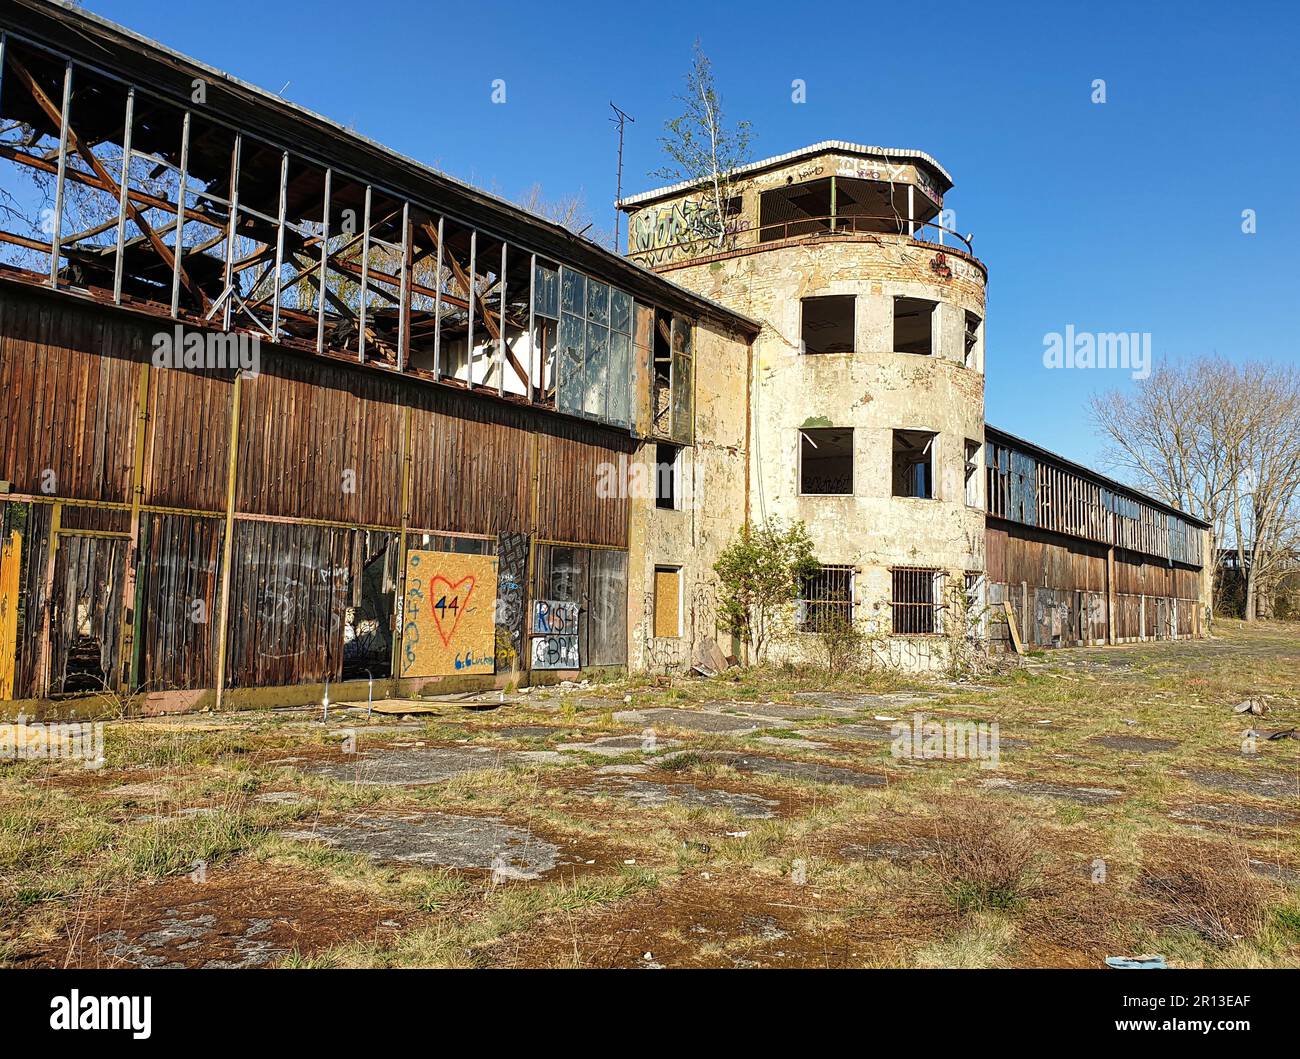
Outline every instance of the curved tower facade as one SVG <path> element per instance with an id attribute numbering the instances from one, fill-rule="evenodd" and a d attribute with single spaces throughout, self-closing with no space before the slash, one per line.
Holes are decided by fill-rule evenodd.
<path id="1" fill-rule="evenodd" d="M 809 581 L 770 657 L 796 657 L 826 650 L 824 632 L 851 622 L 881 660 L 910 669 L 942 666 L 962 638 L 978 636 L 985 564 L 984 352 L 986 269 L 956 232 L 943 202 L 952 180 L 936 161 L 923 153 L 830 142 L 748 166 L 717 196 L 688 187 L 664 188 L 622 202 L 629 215 L 629 255 L 656 272 L 761 323 L 749 370 L 749 515 L 755 523 L 774 517 L 805 522 L 823 570 Z"/>

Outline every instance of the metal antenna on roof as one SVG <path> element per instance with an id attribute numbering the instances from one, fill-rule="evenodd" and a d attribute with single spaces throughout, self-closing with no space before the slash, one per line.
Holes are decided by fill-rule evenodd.
<path id="1" fill-rule="evenodd" d="M 634 119 L 610 101 L 610 105 L 615 113 L 616 117 L 609 119 L 618 125 L 618 153 L 616 183 L 614 249 L 617 254 L 619 246 L 620 222 L 620 212 L 618 204 L 621 200 L 621 179 L 623 163 L 624 129 L 626 121 L 634 123 Z"/>

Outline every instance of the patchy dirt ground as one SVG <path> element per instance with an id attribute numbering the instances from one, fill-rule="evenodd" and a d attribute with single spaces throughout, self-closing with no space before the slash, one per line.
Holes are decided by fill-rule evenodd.
<path id="1" fill-rule="evenodd" d="M 118 968 L 189 967 L 228 968 L 262 967 L 279 963 L 292 954 L 310 954 L 364 934 L 379 942 L 394 935 L 411 917 L 408 910 L 380 905 L 363 894 L 331 886 L 328 879 L 249 863 L 240 863 L 199 875 L 175 876 L 139 885 L 123 892 L 77 902 L 60 931 L 43 947 L 13 962 L 19 966 Z"/>
<path id="2" fill-rule="evenodd" d="M 1100 966 L 1105 956 L 1159 951 L 1176 965 L 1300 966 L 1300 742 L 1252 737 L 1252 726 L 1278 731 L 1300 724 L 1300 635 L 1291 627 L 1226 625 L 1212 642 L 1064 651 L 1029 658 L 1021 668 L 958 683 L 875 674 L 743 672 L 711 680 L 642 680 L 542 689 L 483 700 L 385 702 L 382 709 L 282 710 L 110 723 L 102 768 L 55 760 L 0 763 L 0 960 L 13 966 L 562 966 L 603 967 Z M 1223 865 L 1169 884 L 1149 881 L 1160 862 Z M 1266 699 L 1269 715 L 1244 719 L 1231 708 L 1249 695 Z"/>

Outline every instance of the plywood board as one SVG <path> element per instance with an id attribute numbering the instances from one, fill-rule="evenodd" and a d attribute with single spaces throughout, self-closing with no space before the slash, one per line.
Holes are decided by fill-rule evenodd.
<path id="1" fill-rule="evenodd" d="M 681 635 L 680 607 L 680 570 L 656 568 L 654 575 L 654 636 L 662 638 L 673 638 Z"/>
<path id="2" fill-rule="evenodd" d="M 408 551 L 402 623 L 401 677 L 490 674 L 495 671 L 495 636 L 494 613 L 497 590 L 497 558 L 489 556 L 422 550 Z"/>
<path id="3" fill-rule="evenodd" d="M 18 611 L 22 545 L 21 535 L 14 531 L 0 545 L 0 700 L 12 699 L 14 694 Z"/>

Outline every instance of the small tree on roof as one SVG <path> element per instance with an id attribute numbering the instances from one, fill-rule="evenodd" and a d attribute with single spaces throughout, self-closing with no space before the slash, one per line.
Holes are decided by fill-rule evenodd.
<path id="1" fill-rule="evenodd" d="M 726 235 L 726 204 L 731 199 L 735 172 L 749 160 L 751 124 L 742 120 L 732 128 L 726 124 L 710 61 L 698 39 L 694 45 L 692 66 L 686 77 L 686 91 L 676 98 L 684 107 L 683 113 L 665 123 L 665 133 L 660 139 L 661 147 L 672 161 L 650 175 L 673 182 L 690 181 L 707 194 L 709 210 L 696 223 L 704 228 L 698 234 L 721 249 Z"/>

